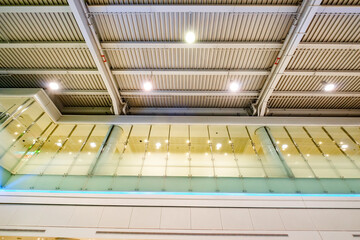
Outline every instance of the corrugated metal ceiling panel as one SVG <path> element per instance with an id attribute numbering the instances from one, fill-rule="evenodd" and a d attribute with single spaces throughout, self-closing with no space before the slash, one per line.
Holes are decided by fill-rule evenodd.
<path id="1" fill-rule="evenodd" d="M 126 102 L 128 103 L 130 107 L 201 107 L 210 108 L 212 107 L 217 108 L 250 107 L 250 105 L 254 99 L 250 97 L 242 97 L 230 96 L 228 97 L 210 96 L 160 96 L 162 97 L 155 96 L 135 96 L 137 97 L 126 98 Z"/>
<path id="2" fill-rule="evenodd" d="M 0 5 L 65 5 L 67 4 L 67 0 L 0 0 Z"/>
<path id="3" fill-rule="evenodd" d="M 306 42 L 360 42 L 360 14 L 335 14 L 330 15 L 326 14 L 315 15 L 315 16 L 310 25 L 305 35 L 302 40 Z"/>
<path id="4" fill-rule="evenodd" d="M 89 50 L 87 49 L 29 49 L 0 49 L 0 68 L 35 68 L 50 69 L 48 68 L 61 69 L 65 68 L 72 69 L 92 69 L 96 68 L 96 67 Z"/>
<path id="5" fill-rule="evenodd" d="M 198 41 L 279 41 L 285 39 L 287 33 L 291 25 L 293 18 L 291 14 L 267 14 L 263 13 L 257 14 L 214 13 L 153 13 L 149 14 L 145 13 L 129 13 L 127 14 L 95 14 L 95 17 L 101 40 L 106 41 L 184 41 L 186 32 L 190 29 L 194 31 Z"/>
<path id="6" fill-rule="evenodd" d="M 58 96 L 64 107 L 110 107 L 111 105 L 111 101 L 110 96 L 106 95 L 98 95 L 94 96 L 88 95 L 61 95 L 59 96 Z"/>
<path id="7" fill-rule="evenodd" d="M 0 30 L 3 40 L 8 41 L 82 41 L 83 39 L 81 32 L 72 13 L 0 13 Z"/>
<path id="8" fill-rule="evenodd" d="M 200 4 L 284 4 L 288 5 L 293 4 L 298 4 L 300 0 L 199 0 L 195 2 L 192 0 L 86 0 L 86 2 L 93 5 L 110 4 L 195 4 L 193 3 Z"/>
<path id="9" fill-rule="evenodd" d="M 0 88 L 47 88 L 49 83 L 54 81 L 59 82 L 62 89 L 75 90 L 105 90 L 106 88 L 104 84 L 100 75 L 72 75 L 67 75 L 0 75 Z"/>
<path id="10" fill-rule="evenodd" d="M 339 49 L 335 50 L 325 49 L 316 49 L 308 50 L 302 49 L 300 50 L 296 50 L 294 55 L 291 60 L 287 68 L 293 70 L 293 69 L 306 70 L 312 69 L 315 70 L 356 70 L 360 69 L 360 50 L 349 50 Z"/>
<path id="11" fill-rule="evenodd" d="M 360 77 L 354 76 L 283 76 L 278 83 L 276 87 L 275 91 L 322 91 L 324 86 L 323 82 L 336 84 L 336 91 L 355 92 L 360 92 Z"/>
<path id="12" fill-rule="evenodd" d="M 360 5 L 360 0 L 323 0 L 322 3 L 322 5 Z"/>
<path id="13" fill-rule="evenodd" d="M 277 56 L 278 52 L 273 49 L 211 49 L 189 48 L 187 49 L 128 49 L 106 50 L 109 61 L 113 69 L 135 69 L 139 68 L 160 69 L 169 69 L 173 68 L 184 69 L 266 69 L 272 66 Z"/>
<path id="14" fill-rule="evenodd" d="M 261 89 L 267 76 L 229 76 L 209 75 L 205 76 L 187 75 L 156 75 L 152 77 L 149 75 L 115 75 L 117 81 L 120 89 L 125 90 L 142 90 L 144 82 L 151 80 L 154 90 L 193 90 L 216 91 L 224 91 L 228 90 L 230 82 L 234 81 L 239 82 L 241 86 L 241 90 L 246 91 L 255 91 Z"/>
<path id="15" fill-rule="evenodd" d="M 280 108 L 301 109 L 351 109 L 360 108 L 360 98 L 352 97 L 271 97 L 269 103 L 268 108 Z"/>

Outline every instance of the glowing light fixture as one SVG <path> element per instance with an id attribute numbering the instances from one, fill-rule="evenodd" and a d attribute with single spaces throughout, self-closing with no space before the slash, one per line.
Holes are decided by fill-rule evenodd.
<path id="1" fill-rule="evenodd" d="M 240 87 L 239 83 L 235 82 L 231 82 L 229 88 L 229 89 L 231 92 L 235 92 L 239 90 L 240 88 Z"/>
<path id="2" fill-rule="evenodd" d="M 329 85 L 329 83 L 324 86 L 324 90 L 328 92 L 333 91 L 335 89 L 335 85 L 330 83 Z"/>
<path id="3" fill-rule="evenodd" d="M 343 144 L 342 146 L 341 144 L 341 149 L 345 150 L 346 149 L 349 147 L 347 144 Z"/>
<path id="4" fill-rule="evenodd" d="M 153 88 L 152 83 L 148 81 L 144 83 L 143 88 L 145 91 L 151 91 Z"/>
<path id="5" fill-rule="evenodd" d="M 190 143 L 190 140 L 187 140 L 186 143 Z"/>
<path id="6" fill-rule="evenodd" d="M 18 132 L 14 132 L 15 135 L 18 135 Z"/>
<path id="7" fill-rule="evenodd" d="M 194 32 L 190 31 L 186 33 L 185 37 L 185 41 L 190 44 L 194 43 L 196 39 L 195 34 Z"/>
<path id="8" fill-rule="evenodd" d="M 58 83 L 54 82 L 50 82 L 49 84 L 49 88 L 52 90 L 58 90 L 60 87 Z"/>
<path id="9" fill-rule="evenodd" d="M 95 142 L 91 142 L 90 145 L 90 147 L 95 148 L 96 147 L 96 143 Z"/>
<path id="10" fill-rule="evenodd" d="M 282 150 L 284 150 L 288 148 L 288 145 L 287 144 L 283 144 L 282 146 Z"/>
<path id="11" fill-rule="evenodd" d="M 60 142 L 56 142 L 58 143 L 54 143 L 59 147 L 63 146 L 62 145 L 62 143 Z"/>
<path id="12" fill-rule="evenodd" d="M 161 143 L 159 142 L 158 142 L 155 144 L 157 149 L 159 149 L 161 147 Z"/>
<path id="13" fill-rule="evenodd" d="M 222 146 L 222 144 L 221 143 L 217 143 L 216 145 L 216 149 L 219 150 Z"/>

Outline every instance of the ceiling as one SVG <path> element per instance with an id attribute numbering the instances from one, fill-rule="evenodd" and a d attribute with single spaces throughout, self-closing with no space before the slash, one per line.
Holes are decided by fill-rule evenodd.
<path id="1" fill-rule="evenodd" d="M 185 0 L 87 0 L 83 6 L 74 0 L 0 0 L 0 88 L 44 88 L 63 114 L 110 114 L 167 115 L 226 115 L 285 116 L 360 116 L 360 0 L 311 0 L 302 2 L 295 0 L 204 0 L 196 2 Z M 188 45 L 184 39 L 189 29 L 195 33 L 196 42 Z M 239 83 L 240 91 L 232 93 L 228 88 L 233 81 Z M 47 85 L 51 82 L 58 82 L 61 88 L 57 91 L 51 91 Z M 325 93 L 324 86 L 329 83 L 335 84 L 335 91 Z M 152 83 L 153 91 L 143 91 L 143 84 L 148 81 Z"/>

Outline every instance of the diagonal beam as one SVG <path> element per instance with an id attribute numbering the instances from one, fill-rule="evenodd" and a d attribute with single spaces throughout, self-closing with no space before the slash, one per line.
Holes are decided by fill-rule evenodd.
<path id="1" fill-rule="evenodd" d="M 110 95 L 115 114 L 117 115 L 121 114 L 122 110 L 125 104 L 124 104 L 118 91 L 116 83 L 112 74 L 109 66 L 104 59 L 104 54 L 101 49 L 99 40 L 95 33 L 94 29 L 90 27 L 86 14 L 86 7 L 84 4 L 83 0 L 69 0 L 68 2 L 84 38 L 87 45 L 89 49 L 101 76 Z M 91 27 L 94 27 L 93 23 Z"/>
<path id="2" fill-rule="evenodd" d="M 303 2 L 300 8 L 299 13 L 298 19 L 295 19 L 293 24 L 290 29 L 283 46 L 277 58 L 277 60 L 274 64 L 263 88 L 260 94 L 256 103 L 253 107 L 254 109 L 254 113 L 260 116 L 264 116 L 266 112 L 267 108 L 267 104 L 269 99 L 282 75 L 284 74 L 286 68 L 299 44 L 302 38 L 316 13 L 317 7 L 321 4 L 321 0 L 309 0 Z"/>

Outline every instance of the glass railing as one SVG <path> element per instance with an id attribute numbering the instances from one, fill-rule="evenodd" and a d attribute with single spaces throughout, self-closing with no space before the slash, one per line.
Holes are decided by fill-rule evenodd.
<path id="1" fill-rule="evenodd" d="M 125 125 L 120 126 L 73 124 L 57 124 L 52 121 L 38 104 L 32 98 L 0 98 L 0 148 L 1 184 L 4 189 L 39 190 L 108 191 L 193 192 L 264 193 L 360 193 L 360 127 L 325 126 L 255 126 L 233 125 Z"/>

